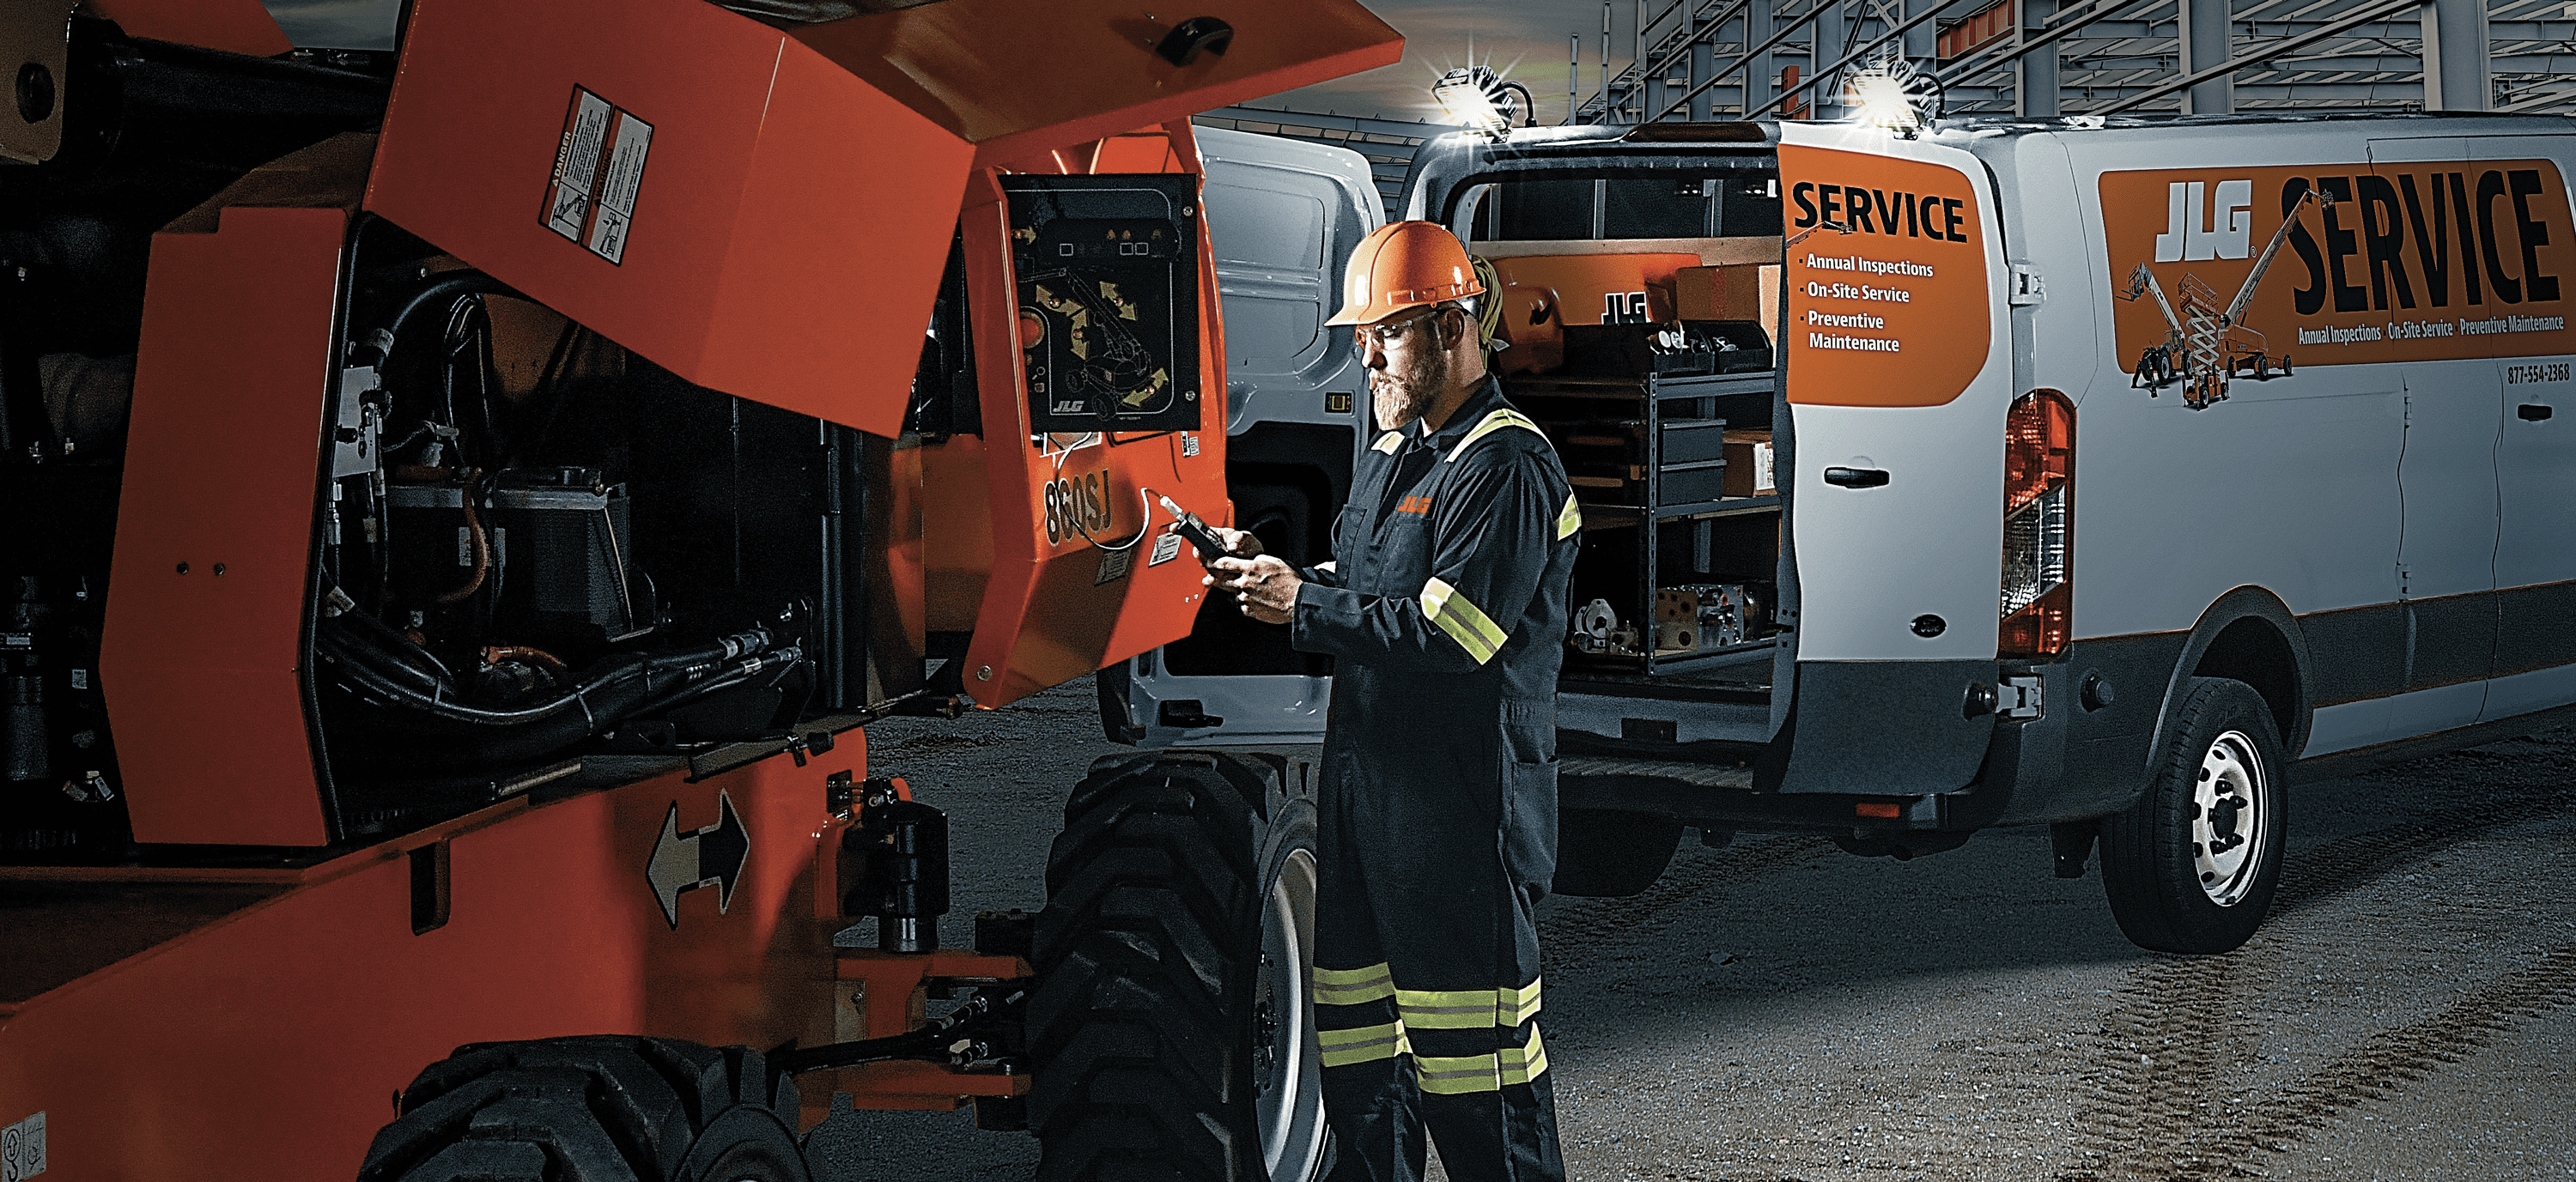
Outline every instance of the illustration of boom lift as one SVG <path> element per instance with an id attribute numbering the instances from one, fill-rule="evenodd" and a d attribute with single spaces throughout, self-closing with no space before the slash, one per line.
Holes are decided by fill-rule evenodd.
<path id="1" fill-rule="evenodd" d="M 2196 411 L 2227 397 L 2227 384 L 2239 376 L 2259 381 L 2294 376 L 2293 362 L 2286 353 L 2278 355 L 2277 370 L 2266 335 L 2241 323 L 2244 314 L 2302 208 L 2312 201 L 2322 210 L 2332 203 L 2332 196 L 2310 188 L 2294 202 L 2232 299 L 2221 305 L 2216 291 L 2194 276 L 2186 275 L 2178 286 L 2181 298 L 2179 314 L 2145 263 L 2138 264 L 2118 298 L 2131 302 L 2150 294 L 2169 329 L 2165 342 L 2145 347 L 2133 372 L 2133 388 L 2148 388 L 2152 395 L 2177 381 L 2183 383 L 2185 404 Z"/>

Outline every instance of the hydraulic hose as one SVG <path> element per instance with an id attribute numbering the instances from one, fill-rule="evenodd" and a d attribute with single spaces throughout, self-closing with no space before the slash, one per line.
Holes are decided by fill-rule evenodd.
<path id="1" fill-rule="evenodd" d="M 560 695 L 531 706 L 502 710 L 473 706 L 455 699 L 455 688 L 445 679 L 429 679 L 419 670 L 366 645 L 348 630 L 328 626 L 317 628 L 317 638 L 351 684 L 396 704 L 451 721 L 506 728 L 542 722 L 578 708 L 593 729 L 647 706 L 666 706 L 689 696 L 670 692 L 699 690 L 702 677 L 719 673 L 733 685 L 771 664 L 803 659 L 801 651 L 791 646 L 770 652 L 774 637 L 758 628 L 691 650 L 657 657 L 615 656 Z"/>

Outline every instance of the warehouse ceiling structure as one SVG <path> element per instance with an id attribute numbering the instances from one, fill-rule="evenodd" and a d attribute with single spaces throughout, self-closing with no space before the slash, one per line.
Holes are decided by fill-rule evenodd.
<path id="1" fill-rule="evenodd" d="M 1632 22 L 1628 65 L 1581 104 L 1578 122 L 1633 122 L 1789 113 L 1831 118 L 1847 74 L 1894 61 L 1955 114 L 2109 115 L 2133 112 L 2208 114 L 2281 109 L 2550 110 L 2576 100 L 2576 6 L 2553 0 L 1879 0 L 1644 0 Z"/>

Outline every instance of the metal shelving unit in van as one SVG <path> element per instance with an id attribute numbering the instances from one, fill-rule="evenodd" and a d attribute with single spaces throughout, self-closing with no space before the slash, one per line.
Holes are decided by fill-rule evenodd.
<path id="1" fill-rule="evenodd" d="M 1768 638 L 1683 653 L 1657 653 L 1654 643 L 1656 598 L 1665 556 L 1661 525 L 1681 519 L 1699 523 L 1698 544 L 1705 555 L 1711 523 L 1720 519 L 1779 513 L 1778 495 L 1726 496 L 1724 438 L 1730 420 L 1768 423 L 1779 376 L 1772 372 L 1702 375 L 1647 374 L 1634 378 L 1519 376 L 1509 384 L 1512 399 L 1549 429 L 1574 484 L 1586 531 L 1635 530 L 1635 578 L 1624 603 L 1613 607 L 1638 625 L 1646 655 L 1628 658 L 1644 672 L 1707 661 L 1767 645 Z"/>

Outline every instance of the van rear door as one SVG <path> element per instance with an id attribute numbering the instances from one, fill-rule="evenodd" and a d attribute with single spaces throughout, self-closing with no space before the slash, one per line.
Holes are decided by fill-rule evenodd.
<path id="1" fill-rule="evenodd" d="M 1992 680 L 1998 630 L 2005 416 L 2013 397 L 2003 257 L 1995 196 L 1983 164 L 1965 151 L 1856 127 L 1783 123 L 1779 150 L 1785 229 L 1785 377 L 1795 445 L 1789 520 L 1796 569 L 1797 759 L 1787 789 L 1869 791 L 1872 781 L 1967 783 L 1983 754 L 1991 719 L 1965 719 L 1959 705 L 1968 681 Z M 1908 767 L 1874 768 L 1804 758 L 1849 739 L 1863 747 L 1895 749 L 1863 737 L 1892 725 L 1907 731 Z M 1829 780 L 1805 785 L 1796 763 L 1841 766 Z"/>
<path id="2" fill-rule="evenodd" d="M 2576 381 L 2576 332 L 2569 328 L 2570 303 L 2576 303 L 2576 225 L 2572 225 L 2567 171 L 2576 140 L 2566 136 L 2466 136 L 2457 141 L 2465 148 L 2465 187 L 2480 212 L 2490 207 L 2499 270 L 2516 278 L 2520 304 L 2464 314 L 2463 319 L 2506 317 L 2505 332 L 2480 334 L 2491 345 L 2500 391 L 2495 456 L 2500 521 L 2494 563 L 2499 638 L 2479 721 L 2503 719 L 2576 700 L 2576 511 Z M 2500 173 L 2501 186 L 2485 178 L 2489 171 Z M 2488 201 L 2499 186 L 2504 197 Z"/>

